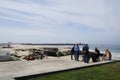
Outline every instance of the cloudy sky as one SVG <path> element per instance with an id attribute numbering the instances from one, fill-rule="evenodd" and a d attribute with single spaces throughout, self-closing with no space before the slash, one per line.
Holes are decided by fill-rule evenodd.
<path id="1" fill-rule="evenodd" d="M 15 42 L 25 42 L 44 43 L 58 43 L 56 42 L 63 43 L 71 43 L 77 42 L 97 44 L 99 43 L 102 44 L 119 44 L 120 42 L 120 0 L 0 0 L 0 42 L 10 42 L 8 41 Z"/>

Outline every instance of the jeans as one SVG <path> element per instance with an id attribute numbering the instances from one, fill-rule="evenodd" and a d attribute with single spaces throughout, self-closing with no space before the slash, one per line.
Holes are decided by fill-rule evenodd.
<path id="1" fill-rule="evenodd" d="M 89 53 L 84 53 L 84 61 L 85 63 L 89 63 L 89 57 L 90 59 Z"/>
<path id="2" fill-rule="evenodd" d="M 74 55 L 75 59 L 75 61 L 79 61 L 79 51 L 75 51 Z"/>

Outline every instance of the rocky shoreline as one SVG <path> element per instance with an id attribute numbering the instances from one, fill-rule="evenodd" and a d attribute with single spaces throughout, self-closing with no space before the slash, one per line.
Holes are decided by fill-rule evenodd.
<path id="1" fill-rule="evenodd" d="M 9 48 L 1 48 L 1 51 L 7 51 L 10 55 L 11 59 L 9 59 L 14 61 L 19 60 L 29 60 L 42 59 L 46 57 L 50 57 L 48 56 L 53 57 L 57 57 L 66 56 L 71 54 L 71 46 L 62 46 L 48 45 L 25 45 L 21 44 L 23 45 L 19 44 L 12 44 L 11 46 L 13 47 Z M 89 52 L 92 54 L 93 54 L 93 52 Z M 104 54 L 99 55 L 101 56 Z"/>

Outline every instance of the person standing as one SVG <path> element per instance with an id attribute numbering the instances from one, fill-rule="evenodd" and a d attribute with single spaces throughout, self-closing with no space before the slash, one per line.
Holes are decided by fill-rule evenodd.
<path id="1" fill-rule="evenodd" d="M 79 61 L 79 53 L 80 51 L 79 46 L 80 45 L 76 44 L 74 46 L 74 53 L 75 61 Z"/>
<path id="2" fill-rule="evenodd" d="M 89 48 L 88 44 L 85 44 L 83 47 L 82 52 L 83 50 L 83 60 L 85 63 L 89 63 L 90 53 L 89 52 Z"/>
<path id="3" fill-rule="evenodd" d="M 74 46 L 76 45 L 74 45 L 71 50 L 71 60 L 73 60 L 74 50 Z"/>

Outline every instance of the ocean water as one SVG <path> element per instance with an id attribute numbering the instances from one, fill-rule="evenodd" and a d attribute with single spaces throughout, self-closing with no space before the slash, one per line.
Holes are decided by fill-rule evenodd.
<path id="1" fill-rule="evenodd" d="M 88 44 L 89 48 L 90 51 L 94 51 L 94 48 L 97 47 L 100 51 L 101 53 L 105 53 L 105 50 L 108 49 L 109 49 L 110 53 L 111 51 L 112 57 L 116 58 L 120 58 L 120 45 L 116 45 L 108 44 Z M 63 47 L 68 47 L 72 48 L 74 46 L 72 45 L 59 45 L 60 48 L 60 46 Z M 79 45 L 80 49 L 81 51 L 83 47 L 83 45 Z"/>
<path id="2" fill-rule="evenodd" d="M 105 53 L 105 50 L 108 49 L 109 49 L 110 53 L 111 51 L 112 57 L 120 58 L 120 45 L 116 45 L 106 44 L 87 44 L 89 45 L 89 49 L 90 51 L 94 51 L 94 48 L 97 47 L 100 51 L 101 53 Z M 81 51 L 83 46 L 83 45 L 79 45 L 80 49 Z M 70 47 L 72 47 L 71 45 Z"/>
<path id="3" fill-rule="evenodd" d="M 90 51 L 94 51 L 94 48 L 97 47 L 100 51 L 101 53 L 105 53 L 105 50 L 108 49 L 109 49 L 110 53 L 111 51 L 112 57 L 120 58 L 120 45 L 118 44 L 119 45 L 106 44 L 88 44 L 89 48 Z M 68 47 L 72 48 L 74 46 L 72 45 L 59 45 L 60 48 L 60 46 L 63 47 Z M 79 45 L 80 49 L 81 51 L 83 47 L 83 45 Z"/>
<path id="4" fill-rule="evenodd" d="M 120 45 L 116 45 L 108 44 L 89 44 L 89 46 L 90 50 L 94 51 L 95 46 L 96 47 L 101 51 L 99 52 L 104 53 L 106 49 L 109 49 L 113 57 L 118 57 L 119 59 L 120 55 Z"/>

